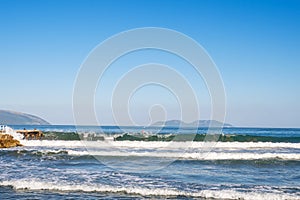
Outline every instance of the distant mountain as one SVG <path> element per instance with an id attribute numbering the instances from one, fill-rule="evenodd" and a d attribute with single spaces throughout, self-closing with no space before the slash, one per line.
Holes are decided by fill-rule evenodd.
<path id="1" fill-rule="evenodd" d="M 0 110 L 0 124 L 5 125 L 49 125 L 50 123 L 39 117 L 33 115 L 17 112 L 4 110 Z"/>
<path id="2" fill-rule="evenodd" d="M 161 126 L 178 127 L 178 126 L 185 127 L 209 127 L 210 123 L 212 127 L 219 127 L 223 124 L 221 122 L 214 120 L 197 120 L 191 123 L 187 123 L 180 120 L 170 120 L 166 121 L 159 121 L 151 125 L 152 126 Z M 232 125 L 224 122 L 223 127 L 232 127 Z"/>

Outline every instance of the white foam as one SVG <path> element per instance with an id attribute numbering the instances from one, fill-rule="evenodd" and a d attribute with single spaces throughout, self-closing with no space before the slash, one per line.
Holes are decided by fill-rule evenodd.
<path id="1" fill-rule="evenodd" d="M 300 198 L 295 195 L 281 193 L 254 191 L 256 192 L 241 192 L 230 189 L 224 190 L 204 190 L 193 192 L 184 191 L 180 191 L 176 189 L 166 188 L 160 188 L 126 187 L 103 185 L 90 184 L 86 185 L 80 184 L 69 184 L 49 182 L 45 182 L 37 180 L 13 180 L 7 181 L 0 182 L 0 186 L 11 186 L 17 190 L 39 190 L 62 191 L 76 191 L 89 192 L 112 193 L 123 193 L 135 195 L 150 196 L 181 196 L 201 198 L 228 199 L 234 199 L 255 200 L 260 199 L 269 200 L 281 200 L 286 199 L 295 200 Z"/>
<path id="2" fill-rule="evenodd" d="M 44 147 L 49 148 L 49 151 L 60 149 L 60 150 L 67 151 L 69 155 L 80 156 L 86 155 L 105 156 L 122 156 L 153 157 L 162 157 L 180 159 L 209 160 L 244 160 L 267 159 L 299 160 L 300 160 L 300 153 L 289 153 L 290 151 L 280 151 L 284 148 L 300 148 L 299 143 L 265 143 L 261 142 L 257 143 L 249 142 L 220 142 L 216 143 L 194 142 L 151 142 L 129 141 L 75 141 L 53 140 L 23 140 L 22 143 L 26 148 L 30 148 L 39 149 L 40 146 L 44 151 Z"/>
<path id="3" fill-rule="evenodd" d="M 10 135 L 15 139 L 20 141 L 21 140 L 22 140 L 24 136 L 22 134 L 18 133 L 10 127 L 6 126 L 4 128 L 4 133 Z"/>
<path id="4" fill-rule="evenodd" d="M 161 151 L 150 152 L 118 151 L 84 151 L 68 150 L 68 155 L 79 156 L 89 155 L 98 156 L 109 156 L 132 157 L 150 157 L 169 158 L 180 159 L 203 160 L 247 160 L 270 159 L 294 160 L 300 160 L 300 154 L 292 153 L 243 153 L 239 152 L 229 153 L 217 152 L 199 153 L 195 152 L 189 153 L 167 152 L 159 152 Z"/>
<path id="5" fill-rule="evenodd" d="M 159 141 L 155 142 L 135 141 L 83 141 L 49 140 L 22 140 L 21 143 L 26 146 L 59 147 L 112 147 L 121 148 L 125 147 L 132 148 L 149 148 L 156 149 L 160 148 L 175 149 L 186 149 L 213 148 L 236 149 L 259 149 L 282 148 L 289 148 L 300 149 L 300 143 L 282 143 L 260 142 L 201 142 L 163 142 Z"/>

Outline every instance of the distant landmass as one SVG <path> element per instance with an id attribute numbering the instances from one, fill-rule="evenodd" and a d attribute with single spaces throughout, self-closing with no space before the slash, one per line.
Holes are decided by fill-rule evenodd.
<path id="1" fill-rule="evenodd" d="M 29 114 L 18 112 L 4 110 L 0 110 L 0 124 L 5 125 L 49 125 L 50 123 L 43 119 L 39 117 Z"/>
<path id="2" fill-rule="evenodd" d="M 219 127 L 223 125 L 223 127 L 232 127 L 232 125 L 227 123 L 222 124 L 221 122 L 214 120 L 197 120 L 191 123 L 187 123 L 180 120 L 170 120 L 166 121 L 159 121 L 151 125 L 152 126 L 161 126 L 178 127 L 178 126 L 185 127 L 209 127 L 210 123 L 212 127 Z"/>

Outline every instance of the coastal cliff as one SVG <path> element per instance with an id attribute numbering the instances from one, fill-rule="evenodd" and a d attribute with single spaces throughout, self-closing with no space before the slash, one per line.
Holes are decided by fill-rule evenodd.
<path id="1" fill-rule="evenodd" d="M 23 146 L 18 140 L 14 139 L 11 135 L 5 134 L 0 134 L 0 148 L 8 148 L 12 147 Z"/>
<path id="2" fill-rule="evenodd" d="M 4 110 L 0 110 L 0 124 L 9 125 L 50 125 L 50 123 L 40 117 L 29 114 L 19 112 Z"/>

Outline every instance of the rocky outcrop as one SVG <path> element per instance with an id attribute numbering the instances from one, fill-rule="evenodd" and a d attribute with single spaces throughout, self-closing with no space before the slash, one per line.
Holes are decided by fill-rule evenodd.
<path id="1" fill-rule="evenodd" d="M 6 134 L 0 134 L 0 148 L 8 148 L 12 147 L 23 146 L 19 141 L 13 138 L 13 136 Z"/>

